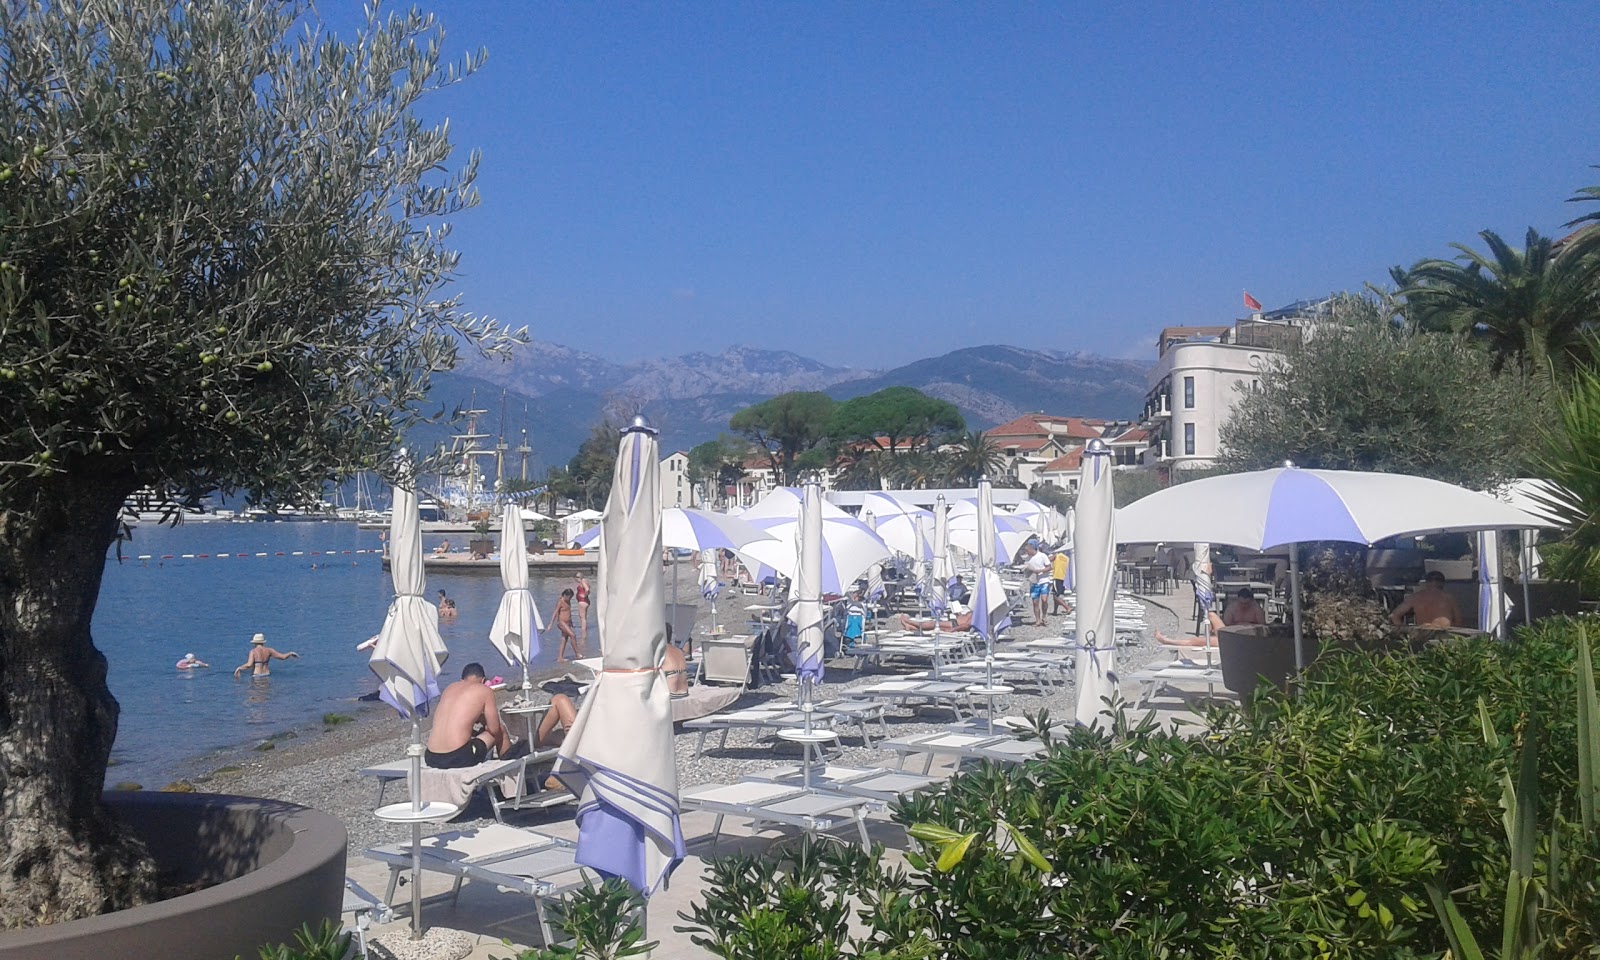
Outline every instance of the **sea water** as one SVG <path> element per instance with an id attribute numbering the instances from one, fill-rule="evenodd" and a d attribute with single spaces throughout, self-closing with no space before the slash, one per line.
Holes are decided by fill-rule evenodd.
<path id="1" fill-rule="evenodd" d="M 108 659 L 109 685 L 122 710 L 107 782 L 133 781 L 150 788 L 164 785 L 202 754 L 256 741 L 319 720 L 326 713 L 353 713 L 359 697 L 378 689 L 365 652 L 354 648 L 379 631 L 394 591 L 381 560 L 380 532 L 345 522 L 216 522 L 135 526 L 132 541 L 109 553 L 93 625 L 94 641 Z M 502 591 L 497 569 L 471 572 L 428 572 L 426 595 L 431 602 L 442 588 L 459 605 L 456 619 L 441 621 L 441 635 L 450 653 L 444 670 L 451 680 L 465 663 L 479 661 L 488 672 L 520 683 L 520 670 L 511 667 L 487 638 Z M 558 637 L 551 623 L 559 591 L 574 584 L 572 572 L 535 573 L 529 584 L 549 630 L 534 665 L 554 663 Z M 301 659 L 273 662 L 270 678 L 233 677 L 258 631 L 275 650 L 299 652 Z M 177 670 L 174 663 L 187 652 L 210 664 L 209 669 Z M 463 543 L 465 535 L 423 535 L 425 550 L 446 538 Z M 590 609 L 590 653 L 598 652 L 594 611 Z"/>

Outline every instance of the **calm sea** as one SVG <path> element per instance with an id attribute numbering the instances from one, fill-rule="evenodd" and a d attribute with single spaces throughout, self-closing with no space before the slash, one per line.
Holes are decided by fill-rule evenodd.
<path id="1" fill-rule="evenodd" d="M 110 553 L 93 624 L 94 641 L 108 658 L 110 686 L 122 709 L 108 782 L 135 781 L 149 788 L 163 785 L 187 767 L 182 761 L 204 753 L 257 740 L 319 719 L 326 712 L 353 713 L 357 698 L 376 689 L 376 681 L 357 645 L 380 630 L 393 590 L 377 554 L 352 551 L 380 549 L 379 531 L 359 529 L 353 522 L 191 523 L 173 528 L 141 523 L 122 549 L 123 560 Z M 429 573 L 427 594 L 433 600 L 441 587 L 458 602 L 459 618 L 441 623 L 443 638 L 450 651 L 445 673 L 451 676 L 475 659 L 492 675 L 520 678 L 487 640 L 501 590 L 498 573 Z M 271 678 L 233 680 L 232 670 L 245 660 L 251 636 L 258 631 L 279 651 L 298 651 L 303 659 L 276 663 Z M 532 586 L 542 615 L 549 621 L 560 590 L 572 584 L 570 573 L 534 576 Z M 174 663 L 189 651 L 212 665 L 208 670 L 178 671 Z M 553 663 L 557 639 L 549 637 L 537 662 Z M 424 535 L 425 550 L 446 537 Z M 598 650 L 592 611 L 590 651 Z M 181 559 L 182 554 L 202 554 L 208 559 Z"/>

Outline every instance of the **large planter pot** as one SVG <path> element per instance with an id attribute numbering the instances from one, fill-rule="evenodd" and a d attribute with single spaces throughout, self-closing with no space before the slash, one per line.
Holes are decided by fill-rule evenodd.
<path id="1" fill-rule="evenodd" d="M 1217 636 L 1224 686 L 1241 697 L 1241 702 L 1247 707 L 1256 689 L 1263 679 L 1285 691 L 1295 672 L 1296 655 L 1292 626 L 1275 624 L 1264 626 L 1241 626 L 1225 627 L 1217 631 Z M 1316 658 L 1320 648 L 1315 639 L 1309 636 L 1305 638 L 1305 656 L 1308 664 Z"/>
<path id="2" fill-rule="evenodd" d="M 475 559 L 482 559 L 486 558 L 495 552 L 496 547 L 494 539 L 488 537 L 472 538 L 468 545 L 469 552 Z"/>
<path id="3" fill-rule="evenodd" d="M 255 957 L 263 944 L 291 943 L 302 923 L 317 928 L 324 919 L 338 921 L 342 903 L 347 837 L 343 823 L 328 814 L 284 802 L 221 795 L 129 792 L 105 794 L 106 801 L 131 830 L 145 841 L 162 871 L 182 881 L 207 880 L 215 884 L 191 894 L 123 911 L 65 923 L 0 934 L 0 960 L 60 960 L 77 957 L 128 960 L 229 960 Z"/>

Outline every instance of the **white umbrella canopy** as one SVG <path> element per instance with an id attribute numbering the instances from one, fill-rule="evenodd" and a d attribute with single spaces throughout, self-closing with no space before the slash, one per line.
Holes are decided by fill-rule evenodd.
<path id="1" fill-rule="evenodd" d="M 1550 526 L 1547 520 L 1480 493 L 1436 480 L 1399 474 L 1307 469 L 1288 467 L 1219 476 L 1177 484 L 1143 498 L 1116 512 L 1116 533 L 1119 543 L 1202 541 L 1263 550 L 1310 541 L 1338 541 L 1368 544 L 1390 538 L 1448 531 L 1531 529 Z M 1297 668 L 1305 667 L 1301 618 L 1297 549 L 1290 550 L 1290 571 Z"/>
<path id="2" fill-rule="evenodd" d="M 552 518 L 532 508 L 524 507 L 520 509 L 520 520 L 532 522 L 536 522 L 548 520 Z"/>
<path id="3" fill-rule="evenodd" d="M 885 594 L 882 566 L 881 562 L 869 565 L 866 576 L 867 582 L 864 595 L 864 599 L 871 601 L 877 600 Z M 877 532 L 876 518 L 871 510 L 863 510 L 860 517 L 864 525 Z"/>
<path id="4" fill-rule="evenodd" d="M 523 690 L 531 689 L 529 664 L 540 652 L 540 635 L 545 627 L 529 587 L 529 569 L 521 510 L 515 503 L 508 503 L 504 510 L 501 529 L 500 568 L 504 590 L 489 635 L 490 641 L 510 664 L 522 666 L 524 674 Z"/>
<path id="5" fill-rule="evenodd" d="M 748 508 L 741 517 L 746 520 L 753 521 L 762 518 L 785 518 L 798 520 L 801 513 L 803 494 L 802 488 L 786 487 L 778 487 L 771 491 L 758 502 Z M 822 500 L 822 516 L 826 519 L 849 518 L 849 514 L 828 501 Z"/>
<path id="6" fill-rule="evenodd" d="M 769 535 L 742 518 L 693 508 L 667 508 L 662 511 L 662 538 L 664 547 L 702 551 L 714 549 L 736 550 L 748 543 L 758 540 L 771 539 Z"/>
<path id="7" fill-rule="evenodd" d="M 1104 702 L 1116 692 L 1115 669 L 1115 632 L 1116 524 L 1113 483 L 1114 470 L 1111 449 L 1100 440 L 1092 440 L 1085 449 L 1081 464 L 1072 565 L 1076 569 L 1075 592 L 1076 633 L 1079 648 L 1076 667 L 1076 722 L 1086 727 L 1108 729 L 1110 717 Z"/>
<path id="8" fill-rule="evenodd" d="M 1326 540 L 1368 544 L 1394 537 L 1449 531 L 1524 529 L 1549 526 L 1547 521 L 1487 495 L 1439 481 L 1406 475 L 1284 467 L 1208 478 L 1176 484 L 1141 499 L 1118 511 L 1117 530 L 1120 543 L 1202 541 L 1265 550 L 1300 542 Z"/>
<path id="9" fill-rule="evenodd" d="M 556 774 L 580 799 L 576 817 L 580 833 L 576 861 L 609 875 L 621 877 L 647 895 L 655 890 L 684 856 L 685 846 L 679 822 L 678 779 L 673 743 L 672 714 L 666 681 L 659 669 L 665 655 L 664 586 L 660 561 L 662 546 L 658 447 L 654 430 L 638 417 L 622 437 L 600 539 L 597 615 L 603 665 L 559 751 Z"/>
<path id="10" fill-rule="evenodd" d="M 870 525 L 891 550 L 922 562 L 932 560 L 932 549 L 926 534 L 932 523 L 932 513 L 919 510 L 914 513 L 903 513 L 884 516 L 864 509 L 862 517 L 873 516 L 875 521 Z"/>
<path id="11" fill-rule="evenodd" d="M 874 564 L 890 559 L 892 553 L 879 537 L 864 524 L 840 511 L 837 516 L 830 515 L 829 504 L 823 501 L 821 510 L 822 592 L 843 593 Z M 798 570 L 798 547 L 801 525 L 799 516 L 792 518 L 771 516 L 752 518 L 746 514 L 751 523 L 776 539 L 751 542 L 737 551 L 743 557 L 757 565 L 793 578 Z M 759 568 L 755 572 L 758 579 L 766 575 Z"/>
<path id="12" fill-rule="evenodd" d="M 1009 514 L 995 513 L 987 527 L 992 533 L 986 550 L 993 563 L 1009 563 L 1027 540 L 1037 535 L 1028 520 Z M 953 510 L 949 522 L 949 545 L 977 555 L 979 551 L 978 536 L 981 520 L 978 512 L 964 512 L 956 515 Z"/>

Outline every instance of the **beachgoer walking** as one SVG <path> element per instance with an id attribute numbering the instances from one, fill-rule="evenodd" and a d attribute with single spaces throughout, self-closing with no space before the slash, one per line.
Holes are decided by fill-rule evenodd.
<path id="1" fill-rule="evenodd" d="M 254 677 L 270 676 L 270 663 L 274 660 L 300 659 L 298 652 L 280 652 L 266 645 L 264 634 L 257 633 L 252 637 L 251 646 L 246 661 L 234 670 L 235 680 L 245 669 L 251 669 Z"/>
<path id="2" fill-rule="evenodd" d="M 202 661 L 197 658 L 194 653 L 190 652 L 185 654 L 176 664 L 176 668 L 180 670 L 187 670 L 195 668 L 208 668 L 210 664 Z"/>
<path id="3" fill-rule="evenodd" d="M 576 585 L 575 592 L 575 598 L 577 617 L 578 642 L 585 651 L 587 647 L 587 623 L 590 606 L 590 583 L 580 571 L 575 576 Z"/>
<path id="4" fill-rule="evenodd" d="M 1052 568 L 1051 572 L 1053 595 L 1053 605 L 1052 614 L 1064 614 L 1068 610 L 1065 598 L 1065 582 L 1069 565 L 1066 549 L 1061 549 L 1052 556 Z"/>
<path id="5" fill-rule="evenodd" d="M 1024 571 L 1031 576 L 1030 596 L 1035 626 L 1046 626 L 1046 607 L 1050 590 L 1051 561 L 1039 551 L 1036 544 L 1031 541 L 1024 547 L 1026 558 L 1023 565 Z"/>
<path id="6" fill-rule="evenodd" d="M 558 651 L 557 662 L 563 662 L 566 646 L 571 643 L 575 660 L 582 657 L 577 644 L 572 623 L 572 607 L 574 592 L 571 588 L 562 591 L 555 612 L 555 623 L 561 635 Z"/>

